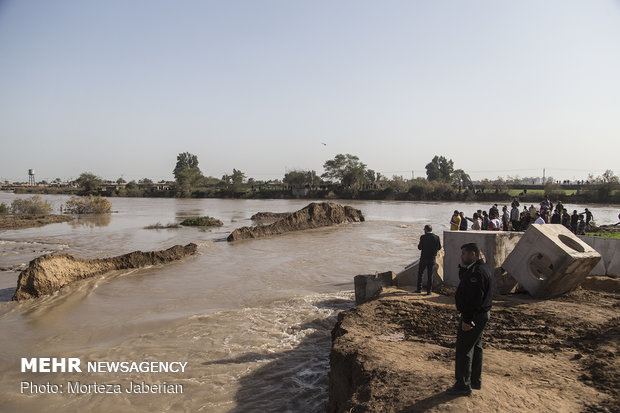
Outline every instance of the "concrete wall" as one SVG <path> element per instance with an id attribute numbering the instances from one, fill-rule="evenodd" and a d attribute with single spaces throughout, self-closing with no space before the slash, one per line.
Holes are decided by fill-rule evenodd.
<path id="1" fill-rule="evenodd" d="M 595 268 L 590 273 L 590 275 L 604 275 L 616 277 L 620 277 L 620 239 L 613 239 L 582 235 L 578 237 L 601 254 L 602 258 Z"/>
<path id="2" fill-rule="evenodd" d="M 417 283 L 419 266 L 419 259 L 404 269 L 396 275 L 396 285 L 400 287 L 403 286 L 412 286 L 417 287 Z M 444 248 L 437 252 L 436 263 L 433 269 L 433 288 L 437 288 L 443 281 Z M 422 286 L 427 287 L 428 276 L 425 270 L 422 280 L 423 280 Z"/>
<path id="3" fill-rule="evenodd" d="M 444 273 L 444 283 L 450 285 L 457 286 L 459 282 L 458 273 L 458 264 L 460 263 L 461 247 L 464 244 L 473 242 L 477 243 L 481 250 L 491 271 L 494 272 L 501 266 L 506 258 L 514 248 L 524 234 L 523 232 L 493 231 L 444 231 L 443 236 L 443 244 L 445 252 L 443 269 Z"/>

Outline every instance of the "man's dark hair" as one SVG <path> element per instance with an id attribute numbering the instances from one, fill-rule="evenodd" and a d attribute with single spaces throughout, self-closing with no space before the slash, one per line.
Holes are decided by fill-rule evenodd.
<path id="1" fill-rule="evenodd" d="M 477 244 L 475 243 L 468 243 L 461 246 L 461 249 L 463 249 L 469 252 L 474 252 L 478 258 L 479 256 L 480 258 L 480 250 Z"/>
<path id="2" fill-rule="evenodd" d="M 424 231 L 427 232 L 432 232 L 432 226 L 429 224 L 428 224 L 424 226 Z"/>

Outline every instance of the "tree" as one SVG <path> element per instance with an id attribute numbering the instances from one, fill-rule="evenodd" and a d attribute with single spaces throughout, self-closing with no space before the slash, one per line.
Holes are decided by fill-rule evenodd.
<path id="1" fill-rule="evenodd" d="M 365 172 L 364 176 L 367 183 L 374 184 L 379 178 L 379 174 L 374 171 L 375 170 L 369 169 Z"/>
<path id="2" fill-rule="evenodd" d="M 451 181 L 452 185 L 457 186 L 464 188 L 468 186 L 473 186 L 470 176 L 461 169 L 458 169 L 452 172 Z"/>
<path id="3" fill-rule="evenodd" d="M 245 174 L 239 170 L 233 169 L 232 175 L 223 175 L 222 180 L 231 187 L 230 189 L 234 192 L 239 192 L 243 183 L 245 179 Z"/>
<path id="4" fill-rule="evenodd" d="M 451 182 L 454 169 L 454 164 L 452 160 L 449 160 L 442 156 L 438 156 L 436 155 L 431 162 L 426 165 L 427 180 L 433 181 L 437 180 L 445 182 Z"/>
<path id="5" fill-rule="evenodd" d="M 620 178 L 616 175 L 612 172 L 614 171 L 608 169 L 601 175 L 601 179 L 603 183 L 607 184 L 608 183 L 613 184 L 617 184 L 620 182 Z"/>
<path id="6" fill-rule="evenodd" d="M 317 175 L 315 171 L 299 170 L 294 170 L 286 173 L 284 177 L 283 182 L 289 185 L 297 187 L 303 187 L 307 185 L 317 185 L 320 183 L 320 179 Z"/>
<path id="7" fill-rule="evenodd" d="M 598 189 L 598 200 L 602 202 L 610 202 L 612 193 L 620 184 L 620 180 L 618 176 L 614 175 L 613 171 L 608 169 L 601 176 L 596 179 L 596 181 L 601 183 Z"/>
<path id="8" fill-rule="evenodd" d="M 358 157 L 350 154 L 337 154 L 334 159 L 326 161 L 323 166 L 325 172 L 322 176 L 323 178 L 334 179 L 338 180 L 343 185 L 348 185 L 353 186 L 361 184 L 363 181 L 366 170 L 366 166 L 364 163 L 360 162 Z"/>
<path id="9" fill-rule="evenodd" d="M 182 197 L 190 196 L 193 188 L 201 185 L 204 181 L 204 177 L 198 166 L 198 157 L 188 152 L 178 154 L 177 158 L 177 162 L 173 171 L 177 186 L 177 194 Z"/>
<path id="10" fill-rule="evenodd" d="M 84 172 L 75 181 L 78 185 L 78 186 L 82 188 L 85 193 L 95 192 L 99 188 L 102 183 L 102 179 L 89 172 Z"/>

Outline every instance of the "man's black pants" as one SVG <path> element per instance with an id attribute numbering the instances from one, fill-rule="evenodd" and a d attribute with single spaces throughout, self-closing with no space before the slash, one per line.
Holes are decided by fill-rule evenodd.
<path id="1" fill-rule="evenodd" d="M 483 331 L 489 319 L 490 313 L 487 312 L 483 313 L 479 313 L 475 315 L 473 321 L 475 325 L 472 329 L 466 332 L 462 330 L 462 317 L 459 322 L 457 336 L 456 350 L 455 377 L 456 380 L 455 387 L 462 389 L 471 389 L 471 386 L 477 387 L 481 387 L 481 376 L 483 357 L 482 339 Z"/>
<path id="2" fill-rule="evenodd" d="M 428 275 L 427 292 L 431 293 L 432 289 L 433 273 L 433 268 L 435 264 L 435 258 L 425 259 L 421 258 L 419 262 L 418 277 L 417 290 L 422 290 L 422 279 L 424 270 L 427 269 Z"/>

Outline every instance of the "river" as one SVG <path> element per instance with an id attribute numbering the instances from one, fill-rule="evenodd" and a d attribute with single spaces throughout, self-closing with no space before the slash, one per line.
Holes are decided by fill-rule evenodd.
<path id="1" fill-rule="evenodd" d="M 489 208 L 489 204 L 370 201 L 340 201 L 362 210 L 367 222 L 288 234 L 272 238 L 229 243 L 221 241 L 235 228 L 251 224 L 250 216 L 259 211 L 290 212 L 306 206 L 309 200 L 251 200 L 111 198 L 114 213 L 107 217 L 86 218 L 38 228 L 0 231 L 0 411 L 13 412 L 252 412 L 323 412 L 327 398 L 330 334 L 338 312 L 353 305 L 353 277 L 357 274 L 399 270 L 419 256 L 416 246 L 424 224 L 431 223 L 439 234 L 446 229 L 454 208 L 467 212 Z M 150 251 L 193 242 L 199 244 L 198 255 L 171 264 L 106 274 L 71 284 L 52 296 L 20 302 L 10 302 L 19 272 L 31 259 L 47 253 L 68 253 L 81 258 L 109 257 L 137 250 Z M 87 361 L 137 361 L 188 362 L 183 372 L 144 372 L 106 373 L 85 371 Z M 21 357 L 73 357 L 81 359 L 82 373 L 21 373 Z M 225 226 L 208 231 L 192 228 L 152 230 L 143 228 L 156 223 L 167 224 L 195 215 L 210 215 L 223 221 Z M 68 393 L 68 384 L 104 383 L 122 385 L 122 394 Z M 125 393 L 130 382 L 181 385 L 182 393 Z M 599 224 L 616 222 L 618 206 L 598 206 L 590 208 Z M 22 391 L 23 383 L 62 385 L 63 393 L 33 392 L 27 388 Z M 42 196 L 57 209 L 69 198 L 64 196 Z M 19 195 L 0 192 L 0 202 L 9 203 Z M 568 205 L 569 209 L 583 211 L 584 205 Z"/>

